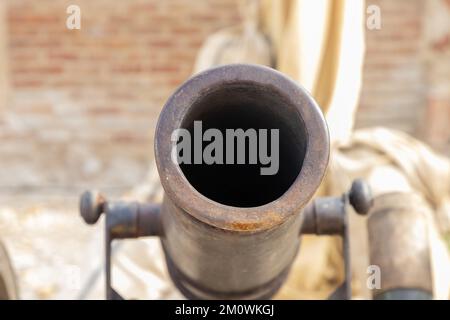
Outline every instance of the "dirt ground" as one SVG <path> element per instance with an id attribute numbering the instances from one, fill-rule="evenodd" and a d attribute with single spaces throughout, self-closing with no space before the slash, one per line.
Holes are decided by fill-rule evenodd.
<path id="1" fill-rule="evenodd" d="M 89 226 L 84 223 L 78 213 L 78 195 L 37 195 L 31 196 L 9 195 L 0 199 L 0 235 L 7 247 L 15 269 L 20 292 L 20 299 L 73 299 L 82 297 L 83 292 L 89 285 L 101 269 L 103 258 L 103 232 L 101 225 Z"/>

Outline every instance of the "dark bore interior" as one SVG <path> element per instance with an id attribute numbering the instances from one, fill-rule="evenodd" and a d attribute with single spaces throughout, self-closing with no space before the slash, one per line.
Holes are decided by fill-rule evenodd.
<path id="1" fill-rule="evenodd" d="M 265 87 L 252 83 L 233 83 L 214 88 L 203 94 L 199 97 L 183 120 L 182 127 L 189 130 L 191 134 L 191 157 L 194 158 L 194 121 L 202 121 L 202 133 L 211 128 L 219 129 L 223 137 L 223 154 L 224 164 L 192 164 L 179 164 L 187 179 L 195 189 L 208 198 L 222 204 L 238 207 L 257 207 L 268 203 L 282 196 L 291 186 L 301 170 L 307 143 L 304 123 L 299 114 L 286 97 L 274 89 Z M 253 128 L 257 133 L 259 129 L 268 129 L 268 154 L 271 156 L 270 129 L 279 129 L 279 168 L 277 173 L 273 175 L 261 175 L 260 168 L 271 166 L 261 164 L 259 155 L 257 164 L 248 164 L 249 138 L 245 141 L 246 159 L 245 164 L 226 164 L 226 129 L 239 129 L 245 130 Z M 202 150 L 211 142 L 202 141 Z M 235 142 L 235 161 L 237 151 Z"/>

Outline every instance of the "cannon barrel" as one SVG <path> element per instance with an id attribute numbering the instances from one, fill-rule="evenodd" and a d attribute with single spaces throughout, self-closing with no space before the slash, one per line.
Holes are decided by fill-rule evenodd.
<path id="1" fill-rule="evenodd" d="M 430 237 L 427 218 L 432 216 L 430 209 L 423 198 L 413 193 L 391 192 L 379 196 L 374 199 L 373 209 L 367 221 L 369 241 L 370 264 L 377 267 L 380 272 L 379 287 L 373 291 L 373 298 L 383 300 L 433 299 L 433 288 Z"/>
<path id="2" fill-rule="evenodd" d="M 189 298 L 269 298 L 280 286 L 297 252 L 299 241 L 298 235 L 302 221 L 301 211 L 309 201 L 318 187 L 326 170 L 329 154 L 329 141 L 326 123 L 318 106 L 306 91 L 277 71 L 265 67 L 249 65 L 227 65 L 198 74 L 183 84 L 170 98 L 162 110 L 156 130 L 155 141 L 155 153 L 157 166 L 165 193 L 161 216 L 164 233 L 162 241 L 171 277 L 183 293 Z M 279 171 L 273 175 L 261 175 L 259 165 L 249 164 L 176 164 L 171 160 L 172 141 L 171 136 L 175 129 L 184 128 L 194 134 L 194 121 L 201 121 L 204 129 L 215 128 L 224 133 L 228 129 L 279 129 Z"/>

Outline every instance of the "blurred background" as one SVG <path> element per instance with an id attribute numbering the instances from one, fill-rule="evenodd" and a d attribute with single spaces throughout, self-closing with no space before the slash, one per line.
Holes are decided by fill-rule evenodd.
<path id="1" fill-rule="evenodd" d="M 0 236 L 8 247 L 19 281 L 21 296 L 25 298 L 77 298 L 90 272 L 96 269 L 102 255 L 100 227 L 86 227 L 77 214 L 78 196 L 84 189 L 98 188 L 112 197 L 123 194 L 145 180 L 153 155 L 153 135 L 158 115 L 165 101 L 174 90 L 193 73 L 197 54 L 208 36 L 223 28 L 241 24 L 242 18 L 237 0 L 129 0 L 125 1 L 97 0 L 0 0 Z M 356 127 L 384 126 L 404 131 L 425 142 L 438 152 L 450 156 L 450 28 L 448 24 L 450 13 L 450 0 L 366 0 L 366 6 L 377 5 L 381 10 L 381 29 L 365 30 L 365 51 Z M 71 3 L 81 7 L 81 30 L 66 29 L 67 8 Z"/>

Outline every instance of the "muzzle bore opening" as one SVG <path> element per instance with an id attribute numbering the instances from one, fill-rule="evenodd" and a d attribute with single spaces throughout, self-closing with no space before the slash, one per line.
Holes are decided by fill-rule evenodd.
<path id="1" fill-rule="evenodd" d="M 274 88 L 255 83 L 240 82 L 234 83 L 222 84 L 199 95 L 183 119 L 181 127 L 190 131 L 192 163 L 181 163 L 180 168 L 189 182 L 196 190 L 209 199 L 225 205 L 237 207 L 257 207 L 271 202 L 282 196 L 294 182 L 301 170 L 307 146 L 307 134 L 304 122 L 295 106 L 290 99 Z M 210 128 L 217 129 L 221 132 L 223 149 L 223 163 L 206 164 L 203 160 L 201 164 L 194 164 L 195 143 L 199 141 L 195 138 L 194 122 L 201 121 L 202 135 Z M 229 141 L 226 129 L 241 129 L 245 132 L 252 134 L 247 129 L 254 129 L 257 134 L 257 140 L 256 147 L 249 136 L 245 135 L 245 164 L 237 164 L 238 142 L 235 138 L 233 151 L 234 159 L 233 165 L 226 162 Z M 259 143 L 267 141 L 267 153 L 270 163 L 261 161 Z M 273 129 L 279 129 L 278 153 L 272 143 L 271 138 Z M 257 150 L 257 164 L 251 163 L 249 153 Z M 260 129 L 267 129 L 266 139 L 258 133 Z M 261 174 L 261 168 L 269 168 L 272 174 Z M 202 152 L 212 141 L 202 141 Z M 211 153 L 216 156 L 215 152 Z"/>

